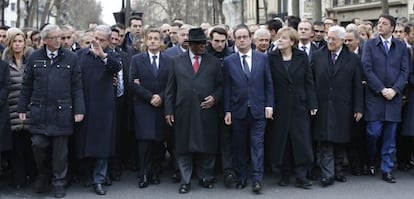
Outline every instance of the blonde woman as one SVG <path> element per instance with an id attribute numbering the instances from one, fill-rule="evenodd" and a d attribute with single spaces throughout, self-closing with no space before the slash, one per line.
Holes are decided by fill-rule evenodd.
<path id="1" fill-rule="evenodd" d="M 26 35 L 20 29 L 14 28 L 10 28 L 7 33 L 7 40 L 6 47 L 1 58 L 9 64 L 11 86 L 10 87 L 10 93 L 8 97 L 12 138 L 13 143 L 11 160 L 13 169 L 13 177 L 16 189 L 19 189 L 26 184 L 28 179 L 31 180 L 36 176 L 36 168 L 32 153 L 29 129 L 30 120 L 28 121 L 20 121 L 17 111 L 17 104 L 26 62 L 26 59 L 33 50 L 32 48 L 26 46 Z"/>

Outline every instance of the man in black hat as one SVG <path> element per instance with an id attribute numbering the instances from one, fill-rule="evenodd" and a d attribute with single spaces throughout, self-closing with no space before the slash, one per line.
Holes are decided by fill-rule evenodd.
<path id="1" fill-rule="evenodd" d="M 189 31 L 189 48 L 187 52 L 174 57 L 173 58 L 169 73 L 169 77 L 166 90 L 165 109 L 167 123 L 175 128 L 175 142 L 176 154 L 181 177 L 181 185 L 179 189 L 179 193 L 188 193 L 190 189 L 190 181 L 193 168 L 193 158 L 195 161 L 200 186 L 207 188 L 213 188 L 215 157 L 218 146 L 218 121 L 219 107 L 216 103 L 221 100 L 223 91 L 220 65 L 220 61 L 215 57 L 206 53 L 206 36 L 201 28 L 194 28 Z"/>

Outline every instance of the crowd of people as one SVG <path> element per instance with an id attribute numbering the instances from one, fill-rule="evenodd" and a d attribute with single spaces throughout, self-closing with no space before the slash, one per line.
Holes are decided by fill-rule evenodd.
<path id="1" fill-rule="evenodd" d="M 106 195 L 105 186 L 120 180 L 125 170 L 138 171 L 138 188 L 161 184 L 160 173 L 170 175 L 173 181 L 179 183 L 178 192 L 184 194 L 190 192 L 192 174 L 197 175 L 199 186 L 210 189 L 221 179 L 227 188 L 244 189 L 250 182 L 253 193 L 261 193 L 265 172 L 279 172 L 279 186 L 288 186 L 293 174 L 297 188 L 310 189 L 316 180 L 325 188 L 337 182 L 347 182 L 345 167 L 355 176 L 381 174 L 382 181 L 396 183 L 393 173 L 395 161 L 399 170 L 408 172 L 414 165 L 413 154 L 414 138 L 414 80 L 412 76 L 414 60 L 414 25 L 405 18 L 382 14 L 376 24 L 356 18 L 344 27 L 331 17 L 321 21 L 312 21 L 291 16 L 269 20 L 265 24 L 239 25 L 232 28 L 222 24 L 211 26 L 208 22 L 193 27 L 179 19 L 159 27 L 148 25 L 137 15 L 129 19 L 128 28 L 119 23 L 112 26 L 92 24 L 89 30 L 80 31 L 69 25 L 46 24 L 39 30 L 0 27 L 0 133 L 1 171 L 10 173 L 14 187 L 19 189 L 32 183 L 36 193 L 44 193 L 53 188 L 54 198 L 65 198 L 67 188 L 74 183 L 83 183 L 99 195 Z"/>

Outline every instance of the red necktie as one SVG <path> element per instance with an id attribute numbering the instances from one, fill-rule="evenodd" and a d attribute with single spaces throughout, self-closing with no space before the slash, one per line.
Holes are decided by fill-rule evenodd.
<path id="1" fill-rule="evenodd" d="M 197 55 L 195 55 L 194 58 L 195 59 L 193 65 L 193 69 L 195 73 L 197 73 L 199 69 L 199 58 L 198 60 L 199 56 Z"/>

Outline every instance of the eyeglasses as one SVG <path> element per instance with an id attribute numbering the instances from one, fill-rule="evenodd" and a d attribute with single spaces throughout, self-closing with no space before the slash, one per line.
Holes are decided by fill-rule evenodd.
<path id="1" fill-rule="evenodd" d="M 320 30 L 314 30 L 315 33 L 324 33 L 326 31 Z"/>
<path id="2" fill-rule="evenodd" d="M 55 36 L 51 37 L 49 36 L 45 38 L 48 39 L 55 40 L 59 40 L 62 38 L 59 36 Z"/>

